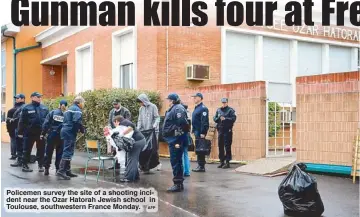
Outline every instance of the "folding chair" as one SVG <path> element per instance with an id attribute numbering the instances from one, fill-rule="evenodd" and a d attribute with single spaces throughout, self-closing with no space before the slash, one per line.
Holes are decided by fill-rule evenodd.
<path id="1" fill-rule="evenodd" d="M 115 164 L 116 160 L 114 157 L 108 156 L 101 156 L 100 142 L 96 140 L 86 140 L 86 147 L 88 158 L 86 163 L 85 172 L 85 182 L 86 180 L 88 165 L 89 161 L 94 160 L 99 161 L 99 164 L 97 176 L 97 183 L 99 177 L 101 166 L 103 169 L 103 177 L 105 181 L 105 169 L 104 165 L 105 161 L 112 161 L 113 167 L 113 176 L 114 180 L 116 179 L 115 174 Z M 92 151 L 90 150 L 95 150 L 96 148 L 97 152 L 98 153 Z"/>

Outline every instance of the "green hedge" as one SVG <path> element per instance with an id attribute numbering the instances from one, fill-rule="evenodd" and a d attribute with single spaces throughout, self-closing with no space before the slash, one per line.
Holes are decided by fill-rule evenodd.
<path id="1" fill-rule="evenodd" d="M 86 136 L 78 135 L 77 148 L 84 151 L 85 145 L 85 139 L 92 139 L 99 140 L 101 143 L 102 151 L 105 152 L 106 148 L 106 144 L 105 139 L 103 135 L 103 127 L 108 124 L 109 113 L 112 108 L 112 104 L 113 100 L 118 99 L 120 100 L 122 105 L 130 110 L 132 116 L 132 120 L 135 124 L 137 123 L 139 108 L 139 104 L 136 102 L 137 96 L 143 93 L 147 94 L 151 102 L 158 106 L 159 110 L 161 109 L 161 102 L 160 93 L 156 92 L 146 91 L 131 90 L 121 89 L 98 89 L 100 90 L 88 91 L 79 94 L 85 98 L 85 106 L 83 112 L 83 123 L 87 130 Z M 50 110 L 57 108 L 59 104 L 60 100 L 64 99 L 68 100 L 69 107 L 71 105 L 73 100 L 75 96 L 69 96 L 65 97 L 61 97 L 54 99 L 44 99 L 43 103 L 48 106 Z"/>

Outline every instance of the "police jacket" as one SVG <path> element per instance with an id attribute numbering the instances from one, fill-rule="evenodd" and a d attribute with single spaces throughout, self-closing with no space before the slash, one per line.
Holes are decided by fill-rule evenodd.
<path id="1" fill-rule="evenodd" d="M 42 126 L 49 111 L 47 107 L 37 102 L 33 101 L 32 103 L 26 105 L 22 108 L 18 125 L 18 135 L 25 135 L 40 134 L 41 132 Z"/>
<path id="2" fill-rule="evenodd" d="M 200 104 L 196 106 L 192 114 L 192 132 L 197 132 L 201 134 L 206 135 L 208 131 L 209 127 L 209 119 L 208 108 L 202 103 L 200 103 Z"/>
<path id="3" fill-rule="evenodd" d="M 217 128 L 218 130 L 227 129 L 232 129 L 233 126 L 235 121 L 236 121 L 236 115 L 235 110 L 228 106 L 226 107 L 217 109 L 216 113 L 213 119 L 216 124 L 217 122 Z M 223 121 L 219 118 L 222 117 L 226 118 Z"/>
<path id="4" fill-rule="evenodd" d="M 68 140 L 75 140 L 78 132 L 80 131 L 80 132 L 84 133 L 85 129 L 82 123 L 82 112 L 80 108 L 77 104 L 73 104 L 64 114 L 63 127 L 62 125 L 61 134 L 60 132 L 61 139 Z"/>
<path id="5" fill-rule="evenodd" d="M 63 124 L 64 116 L 63 111 L 59 108 L 54 110 L 53 110 L 48 114 L 42 127 L 42 135 L 43 135 L 47 134 L 50 130 L 55 132 L 60 133 Z"/>
<path id="6" fill-rule="evenodd" d="M 15 113 L 16 111 L 21 109 L 22 107 L 25 103 L 23 102 L 19 103 L 16 103 L 13 108 L 8 111 L 7 115 L 6 124 L 7 130 L 9 134 L 10 137 L 15 137 L 15 131 L 18 125 L 18 121 L 19 115 L 17 115 L 17 119 L 16 120 Z M 19 114 L 20 114 L 20 112 L 16 113 Z"/>
<path id="7" fill-rule="evenodd" d="M 186 110 L 185 109 L 181 104 L 175 104 L 166 112 L 163 127 L 163 137 L 169 137 L 180 136 L 184 134 L 185 133 L 189 132 L 189 124 L 187 120 L 188 119 Z"/>

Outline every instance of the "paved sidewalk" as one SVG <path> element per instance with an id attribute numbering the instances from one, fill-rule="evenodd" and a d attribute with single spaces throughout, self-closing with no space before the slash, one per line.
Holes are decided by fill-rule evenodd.
<path id="1" fill-rule="evenodd" d="M 166 193 L 166 188 L 172 184 L 172 173 L 168 159 L 162 159 L 163 171 L 156 171 L 149 175 L 141 175 L 139 182 L 127 184 L 113 183 L 110 176 L 103 183 L 101 175 L 99 183 L 93 180 L 97 177 L 91 174 L 85 183 L 82 175 L 69 181 L 57 180 L 52 170 L 51 176 L 46 177 L 37 172 L 29 173 L 23 173 L 19 168 L 10 168 L 9 152 L 9 144 L 2 144 L 1 150 L 2 174 L 1 178 L 2 190 L 6 187 L 35 188 L 81 188 L 85 187 L 92 188 L 122 188 L 126 187 L 141 188 L 153 187 L 158 191 L 159 201 L 159 212 L 155 214 L 144 213 L 137 215 L 116 213 L 112 214 L 86 213 L 70 214 L 71 217 L 83 217 L 108 216 L 112 217 L 135 216 L 187 217 L 191 216 L 228 217 L 284 217 L 282 205 L 278 197 L 277 190 L 283 176 L 271 178 L 258 176 L 247 175 L 235 172 L 235 166 L 229 170 L 218 169 L 216 164 L 206 165 L 207 173 L 192 173 L 184 182 L 185 188 L 184 192 L 175 194 Z M 318 175 L 314 175 L 318 182 L 319 191 L 325 207 L 324 217 L 352 217 L 359 216 L 359 184 L 352 184 L 352 179 Z M 76 152 L 73 165 L 77 167 L 83 167 L 85 163 L 84 153 Z M 63 217 L 63 213 L 55 214 L 44 213 L 35 216 L 46 217 Z M 8 217 L 26 216 L 29 214 L 8 214 L 2 208 L 2 215 Z M 190 165 L 194 168 L 197 164 L 193 163 Z M 93 162 L 91 166 L 97 166 Z M 32 165 L 33 169 L 38 165 Z"/>

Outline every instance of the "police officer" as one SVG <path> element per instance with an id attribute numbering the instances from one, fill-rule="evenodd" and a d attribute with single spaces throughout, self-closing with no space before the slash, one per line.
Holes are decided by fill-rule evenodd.
<path id="1" fill-rule="evenodd" d="M 18 104 L 19 105 L 13 115 L 12 122 L 13 126 L 14 124 L 15 132 L 16 144 L 17 160 L 15 163 L 11 164 L 10 165 L 10 166 L 15 167 L 21 167 L 22 165 L 23 147 L 23 138 L 18 136 L 18 126 L 21 113 L 22 110 L 25 105 L 25 95 L 22 94 L 18 94 L 15 96 L 16 100 L 16 104 Z"/>
<path id="2" fill-rule="evenodd" d="M 192 132 L 194 133 L 196 141 L 198 141 L 197 139 L 206 137 L 209 127 L 209 115 L 208 108 L 202 103 L 203 97 L 204 96 L 200 93 L 196 93 L 196 94 L 192 96 L 195 104 L 196 105 L 194 110 L 192 114 Z M 192 170 L 194 172 L 205 172 L 205 163 L 206 163 L 204 154 L 198 154 L 197 157 L 198 166 L 197 168 Z"/>
<path id="3" fill-rule="evenodd" d="M 38 166 L 39 172 L 44 172 L 43 166 L 45 146 L 44 142 L 44 138 L 41 134 L 43 124 L 45 119 L 49 112 L 48 108 L 41 103 L 41 99 L 42 95 L 37 92 L 31 93 L 31 98 L 32 102 L 24 106 L 21 112 L 18 129 L 18 137 L 24 138 L 23 154 L 23 165 L 22 172 L 30 172 L 34 171 L 27 166 L 29 162 L 32 149 L 35 142 L 36 142 L 37 151 L 36 155 L 38 162 Z"/>
<path id="4" fill-rule="evenodd" d="M 51 111 L 47 116 L 45 121 L 42 127 L 42 134 L 45 138 L 46 134 L 48 134 L 45 152 L 45 160 L 44 164 L 45 170 L 44 175 L 48 176 L 49 174 L 49 170 L 51 163 L 52 157 L 54 150 L 55 147 L 56 151 L 56 156 L 55 167 L 57 172 L 59 168 L 59 164 L 62 156 L 63 148 L 63 142 L 60 137 L 60 132 L 62 127 L 64 116 L 63 118 L 63 114 L 66 110 L 67 105 L 67 101 L 65 100 L 61 100 L 59 104 L 59 108 L 56 109 Z"/>
<path id="5" fill-rule="evenodd" d="M 236 115 L 235 110 L 228 106 L 228 100 L 227 98 L 223 98 L 221 99 L 222 107 L 218 109 L 217 109 L 216 113 L 213 119 L 216 124 L 217 122 L 218 137 L 219 157 L 221 164 L 217 167 L 220 168 L 224 168 L 222 169 L 230 168 L 230 161 L 232 157 L 231 150 L 232 139 L 233 133 L 232 129 L 235 121 L 236 121 Z M 224 152 L 224 147 L 225 149 L 225 155 Z M 226 164 L 223 163 L 226 161 Z"/>
<path id="6" fill-rule="evenodd" d="M 82 110 L 84 106 L 85 102 L 84 98 L 78 95 L 74 100 L 73 105 L 69 107 L 69 108 L 64 114 L 64 119 L 62 128 L 60 134 L 61 138 L 64 142 L 64 147 L 61 161 L 60 162 L 59 169 L 56 175 L 60 178 L 65 180 L 69 180 L 71 178 L 67 174 L 71 173 L 71 168 L 70 164 L 74 153 L 76 138 L 78 132 L 85 133 L 85 129 L 82 123 Z"/>
<path id="7" fill-rule="evenodd" d="M 188 145 L 188 133 L 190 129 L 189 123 L 187 121 L 187 113 L 184 107 L 180 103 L 180 99 L 178 95 L 173 93 L 168 96 L 169 109 L 166 113 L 163 126 L 163 137 L 167 142 L 169 147 L 171 164 L 173 171 L 173 181 L 174 185 L 166 190 L 169 192 L 178 192 L 183 191 L 184 187 L 183 186 L 183 164 L 182 160 L 184 149 L 184 147 Z"/>
<path id="8" fill-rule="evenodd" d="M 16 131 L 18 122 L 15 121 L 14 113 L 24 104 L 25 104 L 25 96 L 22 94 L 17 94 L 15 97 L 14 95 L 15 103 L 14 107 L 9 110 L 7 114 L 6 125 L 8 133 L 10 137 L 11 145 L 11 156 L 10 160 L 15 160 L 17 157 L 17 152 Z"/>

